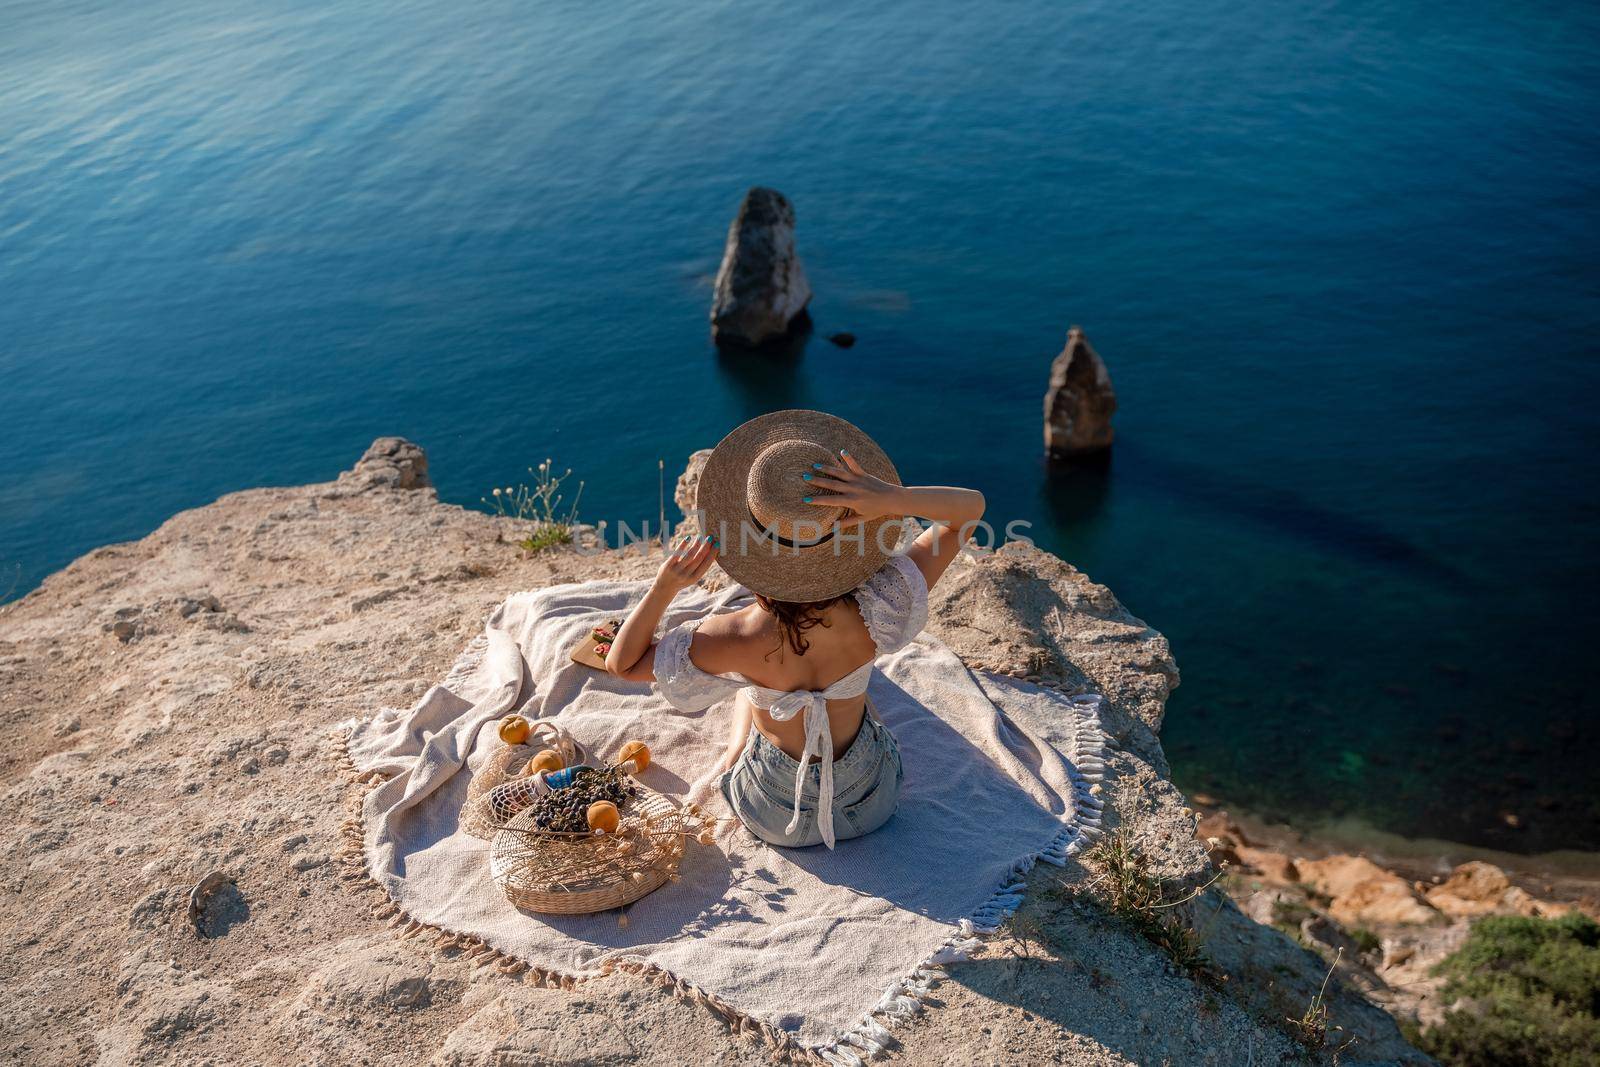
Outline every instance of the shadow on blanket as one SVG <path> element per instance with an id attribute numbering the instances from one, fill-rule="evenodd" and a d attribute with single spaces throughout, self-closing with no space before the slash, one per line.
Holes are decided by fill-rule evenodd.
<path id="1" fill-rule="evenodd" d="M 1014 781 L 1014 768 L 1004 766 L 889 678 L 874 678 L 872 692 L 885 721 L 901 746 L 905 779 L 897 812 L 887 825 L 870 834 L 838 843 L 833 851 L 825 847 L 783 848 L 766 845 L 744 830 L 746 843 L 758 849 L 757 858 L 770 855 L 823 883 L 887 901 L 897 907 L 940 922 L 957 923 L 969 912 L 950 905 L 951 898 L 930 884 L 939 878 L 962 877 L 961 871 L 929 869 L 928 857 L 939 854 L 945 838 L 954 831 L 1006 818 L 1004 813 L 1042 806 Z M 997 714 L 994 728 L 1008 755 L 1020 748 L 1028 758 L 1016 757 L 1018 765 L 1037 777 L 1043 762 L 1036 746 Z M 952 772 L 969 779 L 970 789 L 952 788 Z M 1065 804 L 1053 795 L 1047 808 L 1059 815 Z M 995 775 L 979 775 L 977 767 L 992 766 Z"/>
<path id="2" fill-rule="evenodd" d="M 954 824 L 1002 817 L 1005 811 L 1038 806 L 1038 801 L 1014 782 L 1012 768 L 1001 765 L 891 680 L 875 679 L 874 692 L 889 726 L 901 743 L 906 777 L 897 813 L 881 830 L 839 843 L 836 847 L 783 848 L 766 844 L 741 827 L 736 831 L 744 864 L 723 848 L 692 848 L 686 851 L 681 880 L 669 893 L 650 894 L 630 907 L 630 916 L 660 909 L 660 916 L 685 915 L 681 933 L 693 937 L 718 924 L 769 921 L 752 908 L 749 896 L 757 895 L 771 912 L 784 912 L 784 899 L 799 891 L 781 884 L 771 867 L 786 864 L 819 883 L 873 898 L 939 922 L 957 923 L 969 913 L 940 902 L 951 899 L 930 883 L 941 877 L 958 877 L 960 872 L 930 870 L 926 865 Z M 565 933 L 610 948 L 628 948 L 641 942 L 611 916 L 558 916 L 523 912 Z M 995 727 L 1004 752 L 1020 752 L 1018 763 L 1037 776 L 1043 763 L 1038 749 L 1022 732 L 1011 729 L 1003 716 L 997 716 Z M 680 796 L 690 785 L 657 762 L 642 778 L 651 788 Z M 982 791 L 952 794 L 948 778 L 950 765 L 963 767 Z M 723 728 L 714 709 L 702 727 L 719 736 Z M 717 815 L 729 816 L 719 795 L 711 803 Z M 980 777 L 973 769 L 986 763 L 998 773 Z M 1063 804 L 1052 796 L 1052 813 L 1059 814 Z"/>

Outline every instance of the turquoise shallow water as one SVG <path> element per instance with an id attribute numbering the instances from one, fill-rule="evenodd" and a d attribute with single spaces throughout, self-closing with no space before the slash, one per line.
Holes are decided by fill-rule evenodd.
<path id="1" fill-rule="evenodd" d="M 1597 625 L 1600 248 L 1600 8 L 1550 3 L 1111 4 L 661 5 L 227 2 L 0 3 L 0 559 L 27 588 L 93 545 L 143 535 L 174 511 L 241 487 L 329 478 L 378 434 L 402 433 L 427 445 L 443 498 L 469 504 L 548 455 L 585 477 L 585 516 L 642 519 L 655 511 L 657 458 L 671 470 L 742 418 L 779 406 L 821 406 L 858 422 L 890 449 L 907 478 L 981 485 L 999 519 L 1031 519 L 1036 539 L 1080 565 L 1171 637 L 1185 676 L 1164 733 L 1180 783 L 1274 815 L 1360 817 L 1387 829 L 1523 850 L 1600 846 L 1592 651 Z M 795 199 L 818 328 L 859 334 L 848 353 L 815 339 L 787 360 L 720 359 L 708 344 L 705 316 L 724 229 L 745 186 L 774 184 Z M 1081 322 L 1110 365 L 1122 403 L 1114 459 L 1103 470 L 1052 472 L 1039 460 L 1039 398 L 1068 324 Z"/>

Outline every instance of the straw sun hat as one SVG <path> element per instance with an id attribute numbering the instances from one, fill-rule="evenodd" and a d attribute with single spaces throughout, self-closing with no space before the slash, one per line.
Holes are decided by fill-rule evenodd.
<path id="1" fill-rule="evenodd" d="M 882 566 L 899 540 L 899 526 L 880 532 L 880 527 L 901 522 L 897 517 L 880 517 L 852 527 L 849 508 L 820 506 L 829 494 L 804 479 L 816 463 L 841 465 L 840 451 L 847 452 L 867 473 L 895 485 L 901 484 L 894 465 L 873 440 L 851 423 L 820 411 L 793 409 L 763 415 L 738 426 L 715 447 L 703 470 L 695 502 L 707 532 L 719 538 L 719 564 L 731 577 L 754 592 L 782 601 L 809 602 L 839 597 L 853 591 Z M 804 503 L 812 495 L 820 503 Z"/>

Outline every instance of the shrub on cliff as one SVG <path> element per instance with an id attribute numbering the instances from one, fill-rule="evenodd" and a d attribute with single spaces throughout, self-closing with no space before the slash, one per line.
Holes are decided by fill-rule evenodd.
<path id="1" fill-rule="evenodd" d="M 1441 1024 L 1421 1034 L 1421 1048 L 1451 1067 L 1586 1067 L 1600 1061 L 1600 925 L 1580 913 L 1553 920 L 1512 916 L 1484 918 L 1473 930 L 1465 946 L 1441 962 L 1435 972 L 1448 977 L 1442 996 L 1453 1006 Z"/>

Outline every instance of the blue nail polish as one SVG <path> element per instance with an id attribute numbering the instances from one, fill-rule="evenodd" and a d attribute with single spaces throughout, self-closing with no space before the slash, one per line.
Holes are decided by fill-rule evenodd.
<path id="1" fill-rule="evenodd" d="M 840 456 L 847 456 L 849 455 L 848 451 L 844 450 L 841 450 L 840 454 L 842 455 Z"/>
<path id="2" fill-rule="evenodd" d="M 814 476 L 810 473 L 804 473 L 802 477 L 807 481 L 811 481 Z"/>
<path id="3" fill-rule="evenodd" d="M 808 504 L 813 503 L 813 499 L 810 495 L 803 498 L 803 502 Z"/>
<path id="4" fill-rule="evenodd" d="M 823 464 L 819 463 L 812 464 L 813 470 L 819 470 L 823 469 Z"/>

